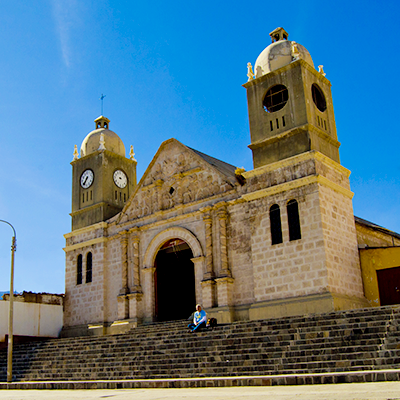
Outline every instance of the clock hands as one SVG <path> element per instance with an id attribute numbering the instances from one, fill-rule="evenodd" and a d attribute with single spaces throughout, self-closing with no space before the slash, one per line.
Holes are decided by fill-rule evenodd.
<path id="1" fill-rule="evenodd" d="M 86 189 L 91 186 L 94 176 L 93 178 L 93 173 L 90 169 L 84 171 L 81 177 L 80 183 L 83 188 Z"/>

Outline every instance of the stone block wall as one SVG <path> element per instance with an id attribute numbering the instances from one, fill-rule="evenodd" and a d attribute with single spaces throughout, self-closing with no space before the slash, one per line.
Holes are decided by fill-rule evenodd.
<path id="1" fill-rule="evenodd" d="M 323 239 L 325 242 L 327 265 L 329 287 L 329 291 L 350 296 L 363 297 L 363 290 L 356 234 L 353 214 L 353 210 L 351 198 L 328 187 L 321 185 L 319 191 L 320 197 L 323 231 Z"/>
<path id="2" fill-rule="evenodd" d="M 316 184 L 313 188 L 309 187 L 281 193 L 258 201 L 254 231 L 252 238 L 252 250 L 254 274 L 254 282 L 255 302 L 308 295 L 326 291 L 328 282 L 326 272 L 324 243 L 321 238 L 322 234 L 318 196 Z M 301 231 L 301 239 L 289 241 L 288 223 L 286 209 L 286 203 L 292 199 L 298 200 Z M 271 240 L 269 209 L 274 204 L 280 205 L 283 243 L 272 245 Z"/>

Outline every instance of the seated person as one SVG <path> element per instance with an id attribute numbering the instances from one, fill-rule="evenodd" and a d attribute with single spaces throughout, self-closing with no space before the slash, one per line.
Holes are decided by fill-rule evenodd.
<path id="1" fill-rule="evenodd" d="M 196 311 L 194 314 L 193 323 L 189 324 L 188 327 L 190 330 L 190 332 L 195 332 L 201 329 L 206 328 L 207 318 L 206 313 L 202 308 L 200 304 L 196 304 Z"/>

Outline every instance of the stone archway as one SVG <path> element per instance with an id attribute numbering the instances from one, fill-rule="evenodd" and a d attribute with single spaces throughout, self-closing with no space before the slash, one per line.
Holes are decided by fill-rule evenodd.
<path id="1" fill-rule="evenodd" d="M 153 268 L 155 260 L 158 251 L 165 242 L 171 239 L 176 238 L 181 239 L 187 243 L 191 249 L 193 253 L 193 258 L 202 257 L 203 255 L 203 251 L 201 246 L 197 238 L 188 230 L 184 228 L 180 227 L 174 227 L 165 230 L 156 235 L 151 241 L 145 253 L 144 260 L 144 268 Z"/>
<path id="2" fill-rule="evenodd" d="M 186 268 L 190 268 L 194 274 L 194 283 L 189 283 L 193 295 L 193 300 L 188 300 L 187 296 L 185 301 L 194 302 L 201 302 L 202 295 L 201 290 L 201 282 L 203 278 L 204 264 L 203 250 L 197 238 L 191 232 L 184 228 L 178 227 L 174 227 L 158 233 L 151 241 L 145 253 L 143 263 L 143 269 L 145 282 L 143 282 L 146 320 L 154 320 L 158 319 L 160 294 L 159 289 L 161 280 L 168 286 L 168 256 L 163 252 L 162 247 L 170 241 L 178 240 L 182 246 L 179 250 L 180 255 L 186 262 Z M 187 311 L 182 311 L 186 313 L 178 318 L 175 316 L 170 317 L 167 312 L 161 315 L 161 320 L 187 318 L 190 314 L 186 316 Z M 177 265 L 175 273 L 179 273 L 179 268 L 185 268 L 185 266 Z M 189 273 L 183 281 L 188 282 L 189 279 Z M 190 304 L 190 308 L 195 305 Z M 164 295 L 161 289 L 161 295 Z M 173 267 L 170 271 L 174 271 Z M 159 266 L 159 271 L 156 270 Z"/>

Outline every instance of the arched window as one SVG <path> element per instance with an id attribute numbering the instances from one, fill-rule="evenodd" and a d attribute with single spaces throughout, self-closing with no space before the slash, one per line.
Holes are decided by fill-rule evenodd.
<path id="1" fill-rule="evenodd" d="M 281 221 L 280 210 L 279 205 L 275 204 L 270 207 L 269 213 L 270 217 L 271 243 L 272 245 L 281 243 L 283 242 L 282 237 L 282 232 Z"/>
<path id="2" fill-rule="evenodd" d="M 77 285 L 82 284 L 82 255 L 80 254 L 77 259 Z"/>
<path id="3" fill-rule="evenodd" d="M 287 215 L 288 219 L 289 235 L 289 240 L 291 241 L 301 239 L 301 235 L 300 222 L 299 216 L 298 203 L 295 199 L 291 200 L 287 203 Z"/>
<path id="4" fill-rule="evenodd" d="M 86 264 L 86 283 L 92 282 L 92 254 L 90 251 L 87 255 Z"/>
<path id="5" fill-rule="evenodd" d="M 312 96 L 313 100 L 319 111 L 323 112 L 327 109 L 326 100 L 323 92 L 320 87 L 316 84 L 312 84 Z"/>

